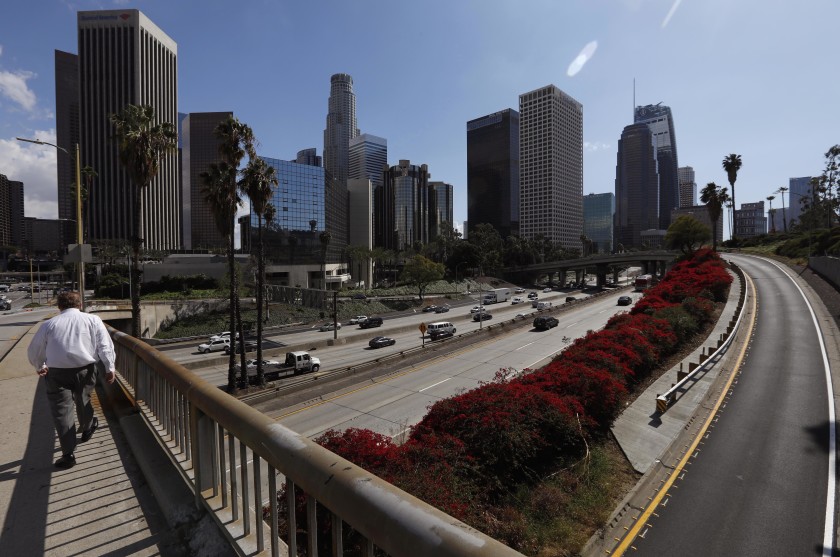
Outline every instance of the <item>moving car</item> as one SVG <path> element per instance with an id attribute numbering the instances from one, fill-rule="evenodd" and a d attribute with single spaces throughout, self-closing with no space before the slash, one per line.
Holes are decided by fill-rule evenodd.
<path id="1" fill-rule="evenodd" d="M 534 291 L 532 291 L 526 296 L 530 299 L 534 299 L 538 297 L 538 293 Z"/>
<path id="2" fill-rule="evenodd" d="M 439 314 L 442 313 L 448 312 L 451 308 L 447 305 L 443 305 L 445 306 L 439 306 L 435 309 L 435 313 Z"/>
<path id="3" fill-rule="evenodd" d="M 380 317 L 369 317 L 358 325 L 363 329 L 378 327 L 383 324 L 383 319 Z"/>
<path id="4" fill-rule="evenodd" d="M 254 340 L 246 340 L 244 343 L 245 352 L 249 352 L 257 350 L 257 342 Z M 240 344 L 237 340 L 235 343 L 235 353 L 238 354 L 240 353 Z M 231 349 L 229 344 L 224 347 L 225 354 L 230 355 Z"/>
<path id="5" fill-rule="evenodd" d="M 577 298 L 573 296 L 568 296 L 567 298 L 566 296 L 565 302 L 568 303 L 576 301 Z"/>
<path id="6" fill-rule="evenodd" d="M 432 341 L 442 338 L 453 336 L 455 334 L 456 330 L 455 326 L 450 322 L 436 322 L 430 324 L 427 328 L 427 332 Z"/>
<path id="7" fill-rule="evenodd" d="M 359 315 L 350 319 L 348 323 L 352 325 L 354 324 L 358 324 L 362 322 L 368 318 L 367 316 L 363 315 Z"/>
<path id="8" fill-rule="evenodd" d="M 511 304 L 514 305 L 519 304 L 524 302 L 524 301 L 521 297 L 517 296 L 516 296 L 511 299 Z"/>
<path id="9" fill-rule="evenodd" d="M 229 338 L 220 338 L 216 340 L 210 340 L 209 342 L 200 344 L 198 347 L 198 352 L 206 354 L 215 351 L 219 351 L 224 350 L 229 347 L 230 342 Z"/>
<path id="10" fill-rule="evenodd" d="M 632 304 L 632 298 L 629 296 L 620 296 L 617 301 L 617 305 L 622 306 L 627 306 Z"/>
<path id="11" fill-rule="evenodd" d="M 525 289 L 520 287 L 521 288 L 516 288 L 515 291 L 516 294 L 524 293 L 525 291 Z"/>
<path id="12" fill-rule="evenodd" d="M 434 312 L 437 308 L 437 306 L 435 305 L 431 305 L 424 307 L 422 310 L 422 312 Z"/>
<path id="13" fill-rule="evenodd" d="M 328 322 L 326 323 L 325 323 L 319 327 L 319 331 L 323 332 L 326 331 L 331 331 L 335 329 L 341 329 L 341 324 L 339 323 Z"/>
<path id="14" fill-rule="evenodd" d="M 475 314 L 480 312 L 484 312 L 487 310 L 483 307 L 485 306 L 474 306 L 470 311 L 470 313 Z"/>
<path id="15" fill-rule="evenodd" d="M 0 311 L 6 311 L 11 309 L 11 302 L 10 300 L 3 298 L 5 299 L 0 299 Z"/>
<path id="16" fill-rule="evenodd" d="M 230 333 L 229 331 L 226 331 L 210 336 L 209 341 L 212 342 L 217 341 L 223 339 L 229 339 L 230 337 Z"/>
<path id="17" fill-rule="evenodd" d="M 381 336 L 377 336 L 370 340 L 369 343 L 369 348 L 378 348 L 382 347 L 391 346 L 396 343 L 395 339 L 388 337 Z"/>
<path id="18" fill-rule="evenodd" d="M 538 330 L 547 330 L 551 328 L 556 327 L 559 323 L 558 319 L 554 317 L 550 316 L 540 316 L 535 318 L 533 324 L 534 328 Z"/>
<path id="19" fill-rule="evenodd" d="M 552 292 L 552 291 L 551 287 L 547 287 L 543 289 L 543 293 L 548 293 Z"/>
<path id="20" fill-rule="evenodd" d="M 473 315 L 473 320 L 477 322 L 492 319 L 492 314 L 488 313 L 490 312 L 483 311 Z"/>

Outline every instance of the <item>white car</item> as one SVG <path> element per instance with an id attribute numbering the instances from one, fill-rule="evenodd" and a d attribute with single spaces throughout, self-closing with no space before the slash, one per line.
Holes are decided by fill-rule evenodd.
<path id="1" fill-rule="evenodd" d="M 486 311 L 485 307 L 483 306 L 474 306 L 469 312 L 473 314 Z"/>
<path id="2" fill-rule="evenodd" d="M 331 331 L 335 329 L 341 329 L 341 324 L 339 323 L 335 324 L 332 322 L 328 322 L 326 323 L 325 323 L 319 327 L 319 331 L 323 332 L 327 331 Z"/>
<path id="3" fill-rule="evenodd" d="M 525 289 L 523 288 L 516 288 L 515 291 L 515 293 L 520 294 L 525 292 Z"/>
<path id="4" fill-rule="evenodd" d="M 552 292 L 552 289 L 549 287 L 547 287 L 543 289 L 543 293 L 548 293 Z"/>
<path id="5" fill-rule="evenodd" d="M 216 335 L 212 335 L 209 339 L 210 342 L 212 342 L 224 339 L 230 340 L 230 333 L 229 331 L 225 331 Z M 237 337 L 238 339 L 238 335 L 237 333 Z"/>
<path id="6" fill-rule="evenodd" d="M 211 340 L 210 342 L 201 344 L 198 347 L 198 351 L 205 354 L 209 353 L 213 351 L 221 351 L 228 347 L 230 343 L 229 338 L 220 338 L 216 340 Z"/>
<path id="7" fill-rule="evenodd" d="M 519 304 L 524 302 L 524 301 L 521 297 L 517 296 L 516 296 L 511 299 L 511 304 L 514 305 Z"/>
<path id="8" fill-rule="evenodd" d="M 367 316 L 363 315 L 359 315 L 354 317 L 349 320 L 349 324 L 354 325 L 354 324 L 358 324 L 366 320 Z"/>

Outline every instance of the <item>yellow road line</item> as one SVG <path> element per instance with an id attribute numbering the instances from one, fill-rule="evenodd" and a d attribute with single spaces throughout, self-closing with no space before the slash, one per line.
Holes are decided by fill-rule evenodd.
<path id="1" fill-rule="evenodd" d="M 612 554 L 619 556 L 624 554 L 660 503 L 674 483 L 678 475 L 683 471 L 686 464 L 693 455 L 702 438 L 709 428 L 723 401 L 730 389 L 745 356 L 751 337 L 756 318 L 757 294 L 753 282 L 747 273 L 743 274 L 753 290 L 752 307 L 752 315 L 742 348 L 733 368 L 733 371 L 712 410 L 687 451 L 683 457 L 645 509 L 615 549 Z"/>
<path id="2" fill-rule="evenodd" d="M 344 397 L 404 376 L 420 371 L 435 363 L 448 358 L 455 357 L 479 348 L 494 341 L 494 338 L 489 338 L 484 341 L 470 345 L 454 352 L 436 357 L 424 362 L 412 369 L 400 373 L 388 375 L 386 380 L 367 384 L 359 388 L 348 391 L 318 402 L 281 415 L 273 418 L 276 422 L 285 418 L 336 400 Z"/>

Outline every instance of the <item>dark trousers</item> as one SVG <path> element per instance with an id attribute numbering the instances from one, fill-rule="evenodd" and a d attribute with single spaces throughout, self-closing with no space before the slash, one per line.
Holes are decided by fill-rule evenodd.
<path id="1" fill-rule="evenodd" d="M 48 398 L 57 434 L 64 456 L 73 453 L 77 444 L 75 421 L 73 413 L 74 406 L 79 425 L 79 431 L 83 432 L 90 428 L 93 417 L 93 409 L 90 399 L 96 383 L 96 373 L 95 364 L 79 368 L 56 368 L 50 367 L 46 376 Z"/>

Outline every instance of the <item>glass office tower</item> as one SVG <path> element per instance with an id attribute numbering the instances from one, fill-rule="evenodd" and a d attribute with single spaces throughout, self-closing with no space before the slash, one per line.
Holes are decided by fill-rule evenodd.
<path id="1" fill-rule="evenodd" d="M 670 217 L 672 209 L 679 207 L 679 178 L 677 150 L 673 117 L 670 107 L 659 104 L 654 105 L 638 106 L 635 110 L 635 123 L 642 123 L 648 125 L 652 134 L 656 151 L 659 179 L 659 229 L 666 230 L 670 225 Z"/>
<path id="2" fill-rule="evenodd" d="M 613 249 L 613 222 L 615 211 L 615 195 L 611 193 L 603 193 L 599 194 L 591 193 L 583 197 L 584 235 L 593 242 L 592 253 L 611 253 Z"/>
<path id="3" fill-rule="evenodd" d="M 375 246 L 396 251 L 401 251 L 409 247 L 429 243 L 429 175 L 427 165 L 412 165 L 409 160 L 400 160 L 399 164 L 391 167 L 383 173 L 383 185 L 375 189 Z"/>
<path id="4" fill-rule="evenodd" d="M 467 122 L 467 220 L 472 227 L 484 223 L 492 225 L 503 238 L 519 233 L 520 205 L 519 143 L 520 121 L 518 112 L 511 109 L 506 109 Z"/>
<path id="5" fill-rule="evenodd" d="M 429 240 L 433 241 L 443 232 L 443 226 L 454 227 L 453 222 L 454 215 L 453 198 L 454 189 L 452 185 L 444 182 L 429 182 Z"/>
<path id="6" fill-rule="evenodd" d="M 659 228 L 659 176 L 657 172 L 656 148 L 651 130 L 646 123 L 625 126 L 618 145 L 615 191 L 616 204 L 614 249 L 642 247 L 641 232 Z"/>
<path id="7" fill-rule="evenodd" d="M 353 78 L 348 74 L 340 73 L 331 76 L 331 87 L 328 102 L 328 112 L 324 134 L 323 165 L 327 172 L 342 185 L 346 186 L 349 172 L 349 140 L 359 135 L 356 118 L 356 99 L 353 90 Z"/>

